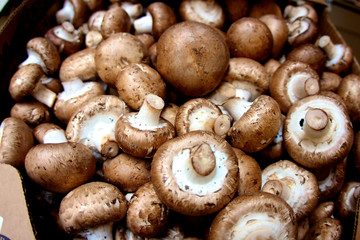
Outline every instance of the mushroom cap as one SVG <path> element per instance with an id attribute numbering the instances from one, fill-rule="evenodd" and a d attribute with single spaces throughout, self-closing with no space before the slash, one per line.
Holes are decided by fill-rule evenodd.
<path id="1" fill-rule="evenodd" d="M 217 214 L 210 227 L 208 238 L 209 240 L 218 239 L 285 239 L 297 239 L 297 222 L 292 208 L 281 198 L 269 193 L 260 192 L 249 195 L 242 195 L 235 198 L 223 209 Z"/>
<path id="2" fill-rule="evenodd" d="M 229 46 L 230 52 L 233 57 L 247 57 L 253 59 L 257 61 L 263 61 L 267 59 L 270 55 L 273 47 L 273 39 L 272 34 L 270 30 L 265 23 L 257 18 L 249 17 L 243 17 L 236 21 L 231 24 L 226 33 L 228 46 Z"/>
<path id="3" fill-rule="evenodd" d="M 347 74 L 342 80 L 339 85 L 337 90 L 337 94 L 342 98 L 346 106 L 349 115 L 353 123 L 359 123 L 360 119 L 360 105 L 359 101 L 360 93 L 360 75 L 354 74 Z"/>
<path id="4" fill-rule="evenodd" d="M 354 217 L 357 211 L 357 203 L 359 198 L 360 182 L 354 181 L 347 181 L 343 186 L 336 199 L 335 205 L 336 207 L 336 213 L 338 214 L 339 218 L 343 220 L 350 219 Z"/>
<path id="5" fill-rule="evenodd" d="M 104 39 L 108 38 L 110 36 L 113 34 L 121 32 L 127 32 L 129 33 L 131 29 L 131 21 L 130 17 L 127 13 L 122 7 L 118 6 L 117 7 L 113 7 L 108 9 L 105 14 L 102 22 L 100 31 Z"/>
<path id="6" fill-rule="evenodd" d="M 112 35 L 106 39 L 101 42 L 96 49 L 95 62 L 97 71 L 99 76 L 103 82 L 110 85 L 115 86 L 116 78 L 119 72 L 123 70 L 124 67 L 130 63 L 148 63 L 149 61 L 147 50 L 144 45 L 137 37 L 132 34 L 125 32 L 121 32 Z"/>
<path id="7" fill-rule="evenodd" d="M 282 112 L 287 113 L 289 109 L 294 103 L 303 98 L 310 95 L 318 94 L 320 90 L 320 79 L 318 73 L 313 69 L 306 63 L 299 61 L 287 60 L 277 68 L 273 75 L 269 86 L 270 96 L 276 100 L 280 106 Z"/>
<path id="8" fill-rule="evenodd" d="M 126 215 L 126 225 L 128 229 L 134 233 L 134 234 L 144 238 L 149 238 L 157 236 L 161 234 L 167 229 L 169 221 L 169 210 L 167 206 L 161 202 L 155 191 L 153 184 L 150 182 L 144 184 L 140 187 L 138 189 L 131 198 L 129 202 L 128 209 Z"/>
<path id="9" fill-rule="evenodd" d="M 142 185 L 150 181 L 150 174 L 151 162 L 146 159 L 138 158 L 125 153 L 121 153 L 113 158 L 109 159 L 104 162 L 102 167 L 105 179 L 109 182 L 120 188 L 123 192 L 134 192 Z"/>
<path id="10" fill-rule="evenodd" d="M 243 1 L 235 0 L 224 0 L 222 4 L 222 8 L 223 7 L 226 14 L 225 15 L 226 18 L 231 22 L 233 22 L 243 17 L 247 16 L 250 9 L 250 4 L 248 0 L 241 0 Z"/>
<path id="11" fill-rule="evenodd" d="M 295 103 L 289 110 L 284 123 L 284 131 L 283 135 L 284 141 L 284 145 L 289 155 L 298 163 L 309 168 L 316 168 L 333 166 L 341 162 L 348 154 L 350 152 L 354 136 L 352 123 L 342 103 L 333 98 L 322 95 L 312 95 L 304 98 Z M 328 119 L 326 127 L 323 131 L 318 131 L 320 136 L 318 137 L 313 137 L 304 131 L 305 119 L 306 113 L 313 109 L 320 109 L 325 113 Z"/>
<path id="12" fill-rule="evenodd" d="M 312 19 L 305 17 L 301 17 L 290 23 L 288 22 L 289 33 L 288 38 L 288 42 L 291 48 L 295 48 L 303 44 L 312 43 L 316 40 L 317 37 L 319 32 L 319 28 L 316 22 L 315 23 Z"/>
<path id="13" fill-rule="evenodd" d="M 314 224 L 308 231 L 304 238 L 304 240 L 309 240 L 314 239 L 314 235 L 318 239 L 340 240 L 342 236 L 343 232 L 343 227 L 341 221 L 338 219 L 330 217 L 326 217 L 326 218 L 321 219 Z"/>
<path id="14" fill-rule="evenodd" d="M 228 67 L 230 55 L 228 47 L 224 38 L 217 30 L 205 24 L 185 21 L 180 23 L 175 24 L 170 27 L 162 34 L 157 43 L 157 69 L 167 83 L 173 86 L 176 90 L 185 95 L 195 97 L 203 96 L 212 91 L 219 85 Z"/>
<path id="15" fill-rule="evenodd" d="M 91 150 L 82 144 L 78 143 L 67 143 L 39 144 L 30 149 L 25 158 L 25 168 L 27 173 L 31 180 L 38 184 L 40 186 L 52 192 L 59 193 L 66 193 L 92 178 L 95 173 L 96 166 L 96 162 Z"/>
<path id="16" fill-rule="evenodd" d="M 337 92 L 339 86 L 343 79 L 340 75 L 332 72 L 324 71 L 321 76 L 320 81 L 320 87 L 321 91 L 328 91 Z"/>
<path id="17" fill-rule="evenodd" d="M 211 132 L 205 131 L 193 131 L 170 140 L 161 145 L 153 157 L 151 169 L 151 179 L 157 193 L 162 202 L 171 209 L 184 215 L 197 216 L 205 215 L 213 213 L 221 209 L 230 201 L 237 191 L 238 185 L 238 166 L 236 156 L 230 144 L 220 137 Z M 193 163 L 200 162 L 193 159 L 197 157 L 196 150 L 205 145 L 211 152 L 206 152 L 203 160 L 207 161 L 205 156 L 213 157 L 215 165 L 211 172 L 206 175 L 199 175 L 197 166 Z M 208 168 L 206 164 L 203 168 Z M 202 153 L 200 150 L 200 158 Z"/>
<path id="18" fill-rule="evenodd" d="M 282 17 L 282 11 L 280 7 L 275 0 L 259 0 L 254 2 L 251 5 L 251 7 L 248 15 L 249 17 L 260 18 L 265 15 L 271 14 L 277 16 Z"/>
<path id="19" fill-rule="evenodd" d="M 282 124 L 281 115 L 281 111 L 278 103 L 271 97 L 267 95 L 261 95 L 256 98 L 249 109 L 235 122 L 231 128 L 228 133 L 229 140 L 233 146 L 241 149 L 246 152 L 255 152 L 259 151 L 263 149 L 272 142 L 277 135 L 280 128 Z"/>
<path id="20" fill-rule="evenodd" d="M 93 227 L 112 222 L 117 222 L 124 218 L 127 208 L 125 197 L 120 190 L 110 183 L 93 181 L 79 186 L 68 193 L 61 201 L 59 211 L 59 220 L 64 231 L 70 234 L 80 232 Z"/>
<path id="21" fill-rule="evenodd" d="M 180 106 L 177 112 L 175 120 L 175 124 L 176 132 L 178 136 L 182 135 L 191 131 L 200 130 L 214 131 L 214 123 L 217 117 L 219 117 L 222 113 L 219 107 L 213 103 L 209 100 L 204 98 L 192 98 Z"/>
<path id="22" fill-rule="evenodd" d="M 32 132 L 30 128 L 23 120 L 13 117 L 7 117 L 1 122 L 0 129 L 0 163 L 6 163 L 11 165 L 15 167 L 21 167 L 24 165 L 25 157 L 28 152 L 34 145 L 34 140 Z"/>
<path id="23" fill-rule="evenodd" d="M 173 9 L 165 3 L 159 1 L 157 2 L 153 2 L 147 7 L 147 11 L 151 14 L 153 20 L 152 31 L 152 35 L 153 35 L 155 39 L 159 39 L 163 32 L 171 26 L 175 24 L 177 22 L 177 18 L 175 13 Z"/>
<path id="24" fill-rule="evenodd" d="M 273 180 L 282 182 L 282 184 L 286 185 L 286 189 L 284 189 L 283 194 L 279 193 L 281 198 L 283 198 L 292 208 L 295 214 L 296 219 L 300 220 L 309 215 L 316 207 L 318 203 L 320 191 L 318 186 L 318 182 L 315 175 L 311 172 L 299 166 L 295 163 L 291 161 L 287 160 L 280 160 L 265 167 L 262 172 L 262 187 L 263 191 L 266 183 Z"/>
<path id="25" fill-rule="evenodd" d="M 42 123 L 46 123 L 51 121 L 51 116 L 50 109 L 45 105 L 44 104 L 37 101 L 29 101 L 25 102 L 16 102 L 12 107 L 10 111 L 10 116 L 18 118 L 22 120 L 26 123 L 30 125 L 37 125 Z"/>

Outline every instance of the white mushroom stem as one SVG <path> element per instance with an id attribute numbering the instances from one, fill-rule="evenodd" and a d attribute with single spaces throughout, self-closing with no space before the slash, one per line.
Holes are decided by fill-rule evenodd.
<path id="1" fill-rule="evenodd" d="M 221 106 L 230 114 L 234 121 L 235 122 L 241 118 L 245 112 L 247 112 L 250 108 L 253 102 L 251 102 L 244 100 L 240 98 L 232 98 L 228 100 Z"/>
<path id="2" fill-rule="evenodd" d="M 285 200 L 286 200 L 290 197 L 291 191 L 291 190 L 287 184 L 281 179 L 277 180 L 270 180 L 265 183 L 262 189 L 263 192 L 267 192 L 278 196 Z"/>
<path id="3" fill-rule="evenodd" d="M 46 87 L 40 82 L 37 86 L 32 95 L 35 99 L 44 104 L 50 108 L 52 108 L 57 96 L 57 94 Z"/>
<path id="4" fill-rule="evenodd" d="M 112 230 L 113 226 L 113 223 L 107 223 L 109 224 L 100 225 L 96 227 L 88 229 L 81 233 L 80 234 L 80 235 L 88 240 L 108 240 L 106 239 L 112 240 L 113 238 Z"/>
<path id="5" fill-rule="evenodd" d="M 147 127 L 151 127 L 158 126 L 159 124 L 160 116 L 165 104 L 162 98 L 156 95 L 152 94 L 148 94 L 144 100 L 144 101 L 139 111 L 136 116 L 136 121 L 137 125 Z"/>
<path id="6" fill-rule="evenodd" d="M 44 72 L 45 70 L 46 72 L 46 66 L 43 60 L 39 54 L 37 52 L 30 49 L 27 49 L 27 58 L 18 66 L 21 67 L 25 65 L 32 64 L 36 64 L 40 65 Z"/>
<path id="7" fill-rule="evenodd" d="M 42 140 L 44 144 L 57 143 L 69 142 L 68 141 L 66 138 L 64 130 L 60 129 L 53 129 L 55 130 L 50 130 L 44 135 Z"/>
<path id="8" fill-rule="evenodd" d="M 290 96 L 290 101 L 294 102 L 307 96 L 313 95 L 318 93 L 320 89 L 320 86 L 318 80 L 308 75 L 310 74 L 299 72 L 301 73 L 294 74 L 290 79 L 287 85 L 288 92 L 288 96 Z"/>
<path id="9" fill-rule="evenodd" d="M 139 3 L 133 3 L 125 1 L 126 2 L 122 2 L 120 6 L 130 17 L 132 21 L 140 16 L 143 12 L 143 6 Z"/>
<path id="10" fill-rule="evenodd" d="M 226 114 L 223 114 L 216 118 L 214 125 L 214 131 L 217 135 L 222 137 L 226 137 L 228 132 L 231 127 L 232 121 L 230 117 Z"/>
<path id="11" fill-rule="evenodd" d="M 338 63 L 344 54 L 345 50 L 345 49 L 342 44 L 334 44 L 331 40 L 329 36 L 325 35 L 321 37 L 318 42 L 318 46 L 323 49 L 326 53 L 327 57 L 328 57 L 327 66 L 335 64 L 337 61 Z"/>
<path id="12" fill-rule="evenodd" d="M 64 3 L 63 8 L 56 12 L 56 19 L 58 24 L 60 24 L 64 22 L 64 21 L 68 21 L 72 22 L 74 18 L 75 12 L 74 7 L 71 2 L 66 0 Z"/>
<path id="13" fill-rule="evenodd" d="M 145 16 L 142 17 L 135 20 L 134 23 L 134 28 L 136 33 L 147 33 L 152 34 L 153 20 L 152 16 L 148 11 Z"/>
<path id="14" fill-rule="evenodd" d="M 305 115 L 304 126 L 303 124 L 303 129 L 306 135 L 307 136 L 318 139 L 322 137 L 327 135 L 329 128 L 328 126 L 330 126 L 329 122 L 329 118 L 326 112 L 320 109 L 316 108 L 307 111 Z"/>
<path id="15" fill-rule="evenodd" d="M 64 82 L 62 82 L 62 87 L 63 85 L 64 92 L 70 93 L 74 93 L 79 91 L 84 88 L 85 84 L 82 80 L 78 79 L 73 79 L 75 80 Z"/>
<path id="16" fill-rule="evenodd" d="M 193 147 L 190 152 L 191 163 L 196 173 L 202 176 L 206 176 L 210 174 L 214 169 L 216 165 L 216 159 L 213 152 L 211 148 L 208 144 L 204 143 L 200 145 Z"/>

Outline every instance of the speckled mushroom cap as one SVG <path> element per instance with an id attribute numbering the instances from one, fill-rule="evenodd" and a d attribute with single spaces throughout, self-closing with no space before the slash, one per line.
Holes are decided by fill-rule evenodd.
<path id="1" fill-rule="evenodd" d="M 322 95 L 314 95 L 302 99 L 295 103 L 289 110 L 284 123 L 284 131 L 283 135 L 285 148 L 291 157 L 298 163 L 306 167 L 312 168 L 316 168 L 333 166 L 341 162 L 350 152 L 354 136 L 352 123 L 342 104 L 333 98 Z"/>
<path id="2" fill-rule="evenodd" d="M 185 215 L 198 216 L 214 213 L 224 207 L 230 201 L 237 191 L 238 185 L 238 166 L 236 156 L 230 144 L 220 137 L 211 132 L 205 131 L 193 131 L 168 141 L 161 145 L 153 158 L 151 170 L 151 178 L 157 193 L 162 202 L 167 205 L 170 209 Z"/>
<path id="3" fill-rule="evenodd" d="M 288 160 L 281 160 L 267 166 L 262 172 L 262 190 L 279 196 L 285 200 L 292 208 L 295 214 L 296 219 L 300 220 L 309 215 L 315 208 L 319 200 L 319 195 L 320 193 L 317 180 L 314 174 L 307 170 Z"/>
<path id="4" fill-rule="evenodd" d="M 112 222 L 120 221 L 125 216 L 127 208 L 125 197 L 118 188 L 108 183 L 102 182 L 89 182 L 78 187 L 69 192 L 61 201 L 59 211 L 59 220 L 61 225 L 65 232 L 70 233 L 76 233 L 100 225 Z"/>
<path id="5" fill-rule="evenodd" d="M 297 222 L 292 208 L 281 198 L 269 193 L 260 192 L 250 195 L 242 195 L 236 198 L 232 201 L 222 210 L 218 213 L 211 225 L 208 240 L 219 239 L 288 239 L 297 239 Z"/>

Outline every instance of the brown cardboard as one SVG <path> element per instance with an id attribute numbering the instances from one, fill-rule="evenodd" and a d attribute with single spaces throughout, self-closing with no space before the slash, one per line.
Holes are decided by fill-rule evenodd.
<path id="1" fill-rule="evenodd" d="M 25 199 L 22 181 L 21 177 L 17 169 L 9 165 L 5 164 L 0 164 L 0 179 L 1 177 L 0 186 L 0 216 L 2 223 L 2 225 L 0 220 L 0 240 L 2 235 L 12 240 L 24 240 L 22 239 L 30 240 L 35 239 L 34 233 L 28 212 L 27 204 Z"/>

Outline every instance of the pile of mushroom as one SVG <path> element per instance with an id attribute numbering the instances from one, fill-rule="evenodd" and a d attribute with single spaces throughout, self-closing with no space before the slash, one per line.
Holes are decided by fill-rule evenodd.
<path id="1" fill-rule="evenodd" d="M 192 0 L 151 2 L 136 0 L 106 1 L 65 0 L 56 15 L 57 24 L 45 34 L 29 40 L 25 49 L 29 57 L 20 63 L 9 84 L 9 92 L 15 103 L 8 118 L 2 120 L 0 128 L 0 162 L 12 165 L 22 170 L 38 189 L 56 197 L 57 202 L 51 203 L 53 222 L 64 239 L 82 238 L 89 239 L 236 239 L 300 239 L 339 239 L 351 230 L 358 210 L 356 204 L 360 196 L 360 135 L 358 125 L 360 113 L 360 73 L 352 72 L 354 61 L 350 47 L 321 34 L 319 23 L 323 6 L 301 1 L 243 0 L 210 1 Z M 48 200 L 38 196 L 42 204 L 50 205 Z M 332 229 L 331 235 L 323 228 Z"/>

